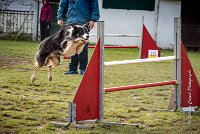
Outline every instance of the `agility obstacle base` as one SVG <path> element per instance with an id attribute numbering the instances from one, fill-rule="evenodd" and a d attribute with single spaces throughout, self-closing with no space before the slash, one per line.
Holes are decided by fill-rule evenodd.
<path id="1" fill-rule="evenodd" d="M 145 88 L 157 86 L 170 85 L 174 85 L 173 94 L 171 100 L 172 104 L 170 107 L 172 111 L 178 110 L 183 112 L 183 108 L 188 107 L 192 108 L 193 107 L 200 106 L 200 87 L 192 67 L 182 42 L 181 41 L 181 35 L 180 37 L 181 29 L 181 22 L 180 18 L 175 18 L 175 36 L 174 55 L 170 58 L 165 58 L 169 60 L 174 60 L 174 80 L 159 82 L 134 85 L 118 87 L 106 88 L 104 90 L 104 46 L 103 48 L 104 42 L 104 22 L 98 22 L 98 26 L 99 38 L 98 42 L 92 56 L 89 64 L 82 80 L 74 98 L 73 102 L 69 102 L 69 117 L 66 121 L 68 123 L 62 123 L 52 122 L 56 126 L 68 127 L 72 123 L 74 123 L 74 126 L 78 128 L 92 128 L 84 125 L 80 125 L 80 123 L 94 123 L 98 121 L 106 125 L 121 125 L 138 126 L 138 124 L 132 124 L 109 122 L 104 121 L 104 92 L 112 92 L 116 91 L 136 89 L 141 88 Z M 161 61 L 160 57 L 155 59 L 154 61 Z M 109 66 L 109 61 L 105 63 Z M 130 64 L 137 63 L 135 62 L 130 62 Z M 147 59 L 144 61 L 148 61 Z M 142 59 L 139 60 L 142 61 Z"/>

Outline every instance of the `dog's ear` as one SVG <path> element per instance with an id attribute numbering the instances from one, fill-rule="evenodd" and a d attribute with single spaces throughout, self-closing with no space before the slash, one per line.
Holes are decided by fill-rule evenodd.
<path id="1" fill-rule="evenodd" d="M 90 27 L 89 22 L 86 23 L 82 26 L 86 28 L 87 28 L 88 31 L 90 31 Z"/>
<path id="2" fill-rule="evenodd" d="M 72 37 L 71 38 L 74 28 L 72 25 L 67 25 L 63 27 L 62 26 L 61 32 L 62 36 L 66 39 L 71 39 Z"/>
<path id="3" fill-rule="evenodd" d="M 72 25 L 73 29 L 72 36 L 75 37 L 76 37 L 76 36 L 78 33 L 78 27 L 76 25 Z"/>
<path id="4" fill-rule="evenodd" d="M 83 33 L 84 35 L 84 32 L 81 26 L 79 25 L 73 25 L 73 29 L 72 36 L 76 38 L 82 35 Z"/>
<path id="5" fill-rule="evenodd" d="M 72 25 L 72 26 L 75 32 L 76 30 L 77 32 L 78 26 L 77 25 Z"/>

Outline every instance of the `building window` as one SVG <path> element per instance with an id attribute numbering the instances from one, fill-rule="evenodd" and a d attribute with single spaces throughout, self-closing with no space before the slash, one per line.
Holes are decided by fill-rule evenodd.
<path id="1" fill-rule="evenodd" d="M 145 10 L 154 11 L 155 1 L 156 0 L 103 0 L 103 8 L 108 9 L 120 9 L 135 10 Z"/>

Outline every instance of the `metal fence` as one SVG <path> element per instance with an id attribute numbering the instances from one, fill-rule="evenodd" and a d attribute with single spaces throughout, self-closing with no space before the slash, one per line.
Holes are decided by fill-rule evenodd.
<path id="1" fill-rule="evenodd" d="M 52 8 L 53 12 L 52 17 L 52 21 L 51 25 L 50 34 L 54 34 L 55 33 L 59 30 L 60 30 L 60 28 L 57 24 L 57 13 L 59 5 L 59 3 L 51 2 L 50 4 Z"/>
<path id="2" fill-rule="evenodd" d="M 1 33 L 6 33 L 6 35 L 14 35 L 18 33 L 20 29 L 20 27 L 21 27 L 21 32 L 20 35 L 27 37 L 27 35 L 31 39 L 33 35 L 33 31 L 34 31 L 36 27 L 34 27 L 34 11 L 24 11 L 6 10 L 0 10 L 0 34 L 3 35 L 5 35 Z M 51 2 L 50 5 L 52 6 L 53 12 L 52 21 L 50 31 L 50 36 L 59 30 L 60 30 L 60 28 L 57 24 L 57 12 L 59 3 Z M 42 6 L 41 0 L 40 2 L 39 0 L 38 14 L 39 12 L 37 20 L 38 24 L 37 34 L 36 36 L 37 40 L 40 40 L 40 22 L 39 20 L 40 10 Z M 24 24 L 23 26 L 23 22 Z"/>
<path id="3" fill-rule="evenodd" d="M 34 13 L 32 10 L 29 15 L 29 11 L 21 11 L 5 10 L 0 10 L 0 33 L 17 33 L 20 29 L 20 28 L 24 22 L 24 25 L 21 30 L 21 34 L 28 35 L 31 37 L 33 32 L 33 17 Z M 27 17 L 26 21 L 25 19 L 26 17 Z M 25 22 L 23 21 L 25 20 Z"/>

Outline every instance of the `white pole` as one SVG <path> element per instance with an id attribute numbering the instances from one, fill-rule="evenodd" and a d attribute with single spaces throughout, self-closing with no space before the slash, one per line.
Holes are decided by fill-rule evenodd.
<path id="1" fill-rule="evenodd" d="M 130 60 L 118 61 L 104 62 L 104 64 L 105 66 L 114 65 L 131 64 L 140 63 L 152 62 L 163 61 L 170 60 L 174 60 L 177 58 L 174 56 L 168 56 L 166 57 L 151 58 L 141 59 Z"/>

